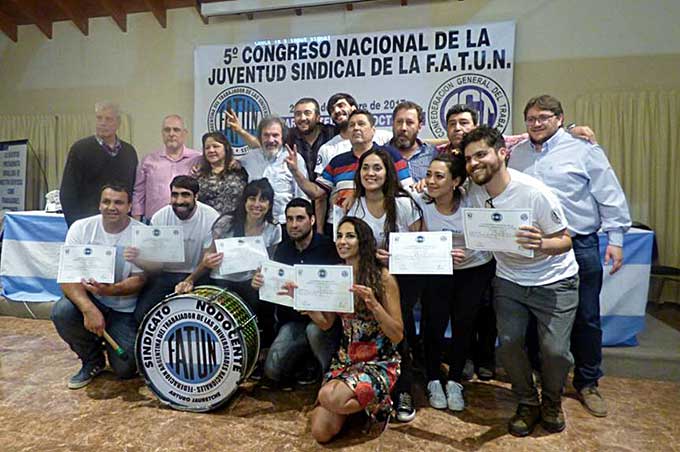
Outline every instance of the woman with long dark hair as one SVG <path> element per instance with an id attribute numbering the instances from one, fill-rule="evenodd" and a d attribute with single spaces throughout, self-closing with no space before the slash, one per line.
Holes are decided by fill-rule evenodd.
<path id="1" fill-rule="evenodd" d="M 280 225 L 274 222 L 272 211 L 274 200 L 274 191 L 267 179 L 258 179 L 247 184 L 242 194 L 234 212 L 223 214 L 216 220 L 212 228 L 213 241 L 197 269 L 176 287 L 176 293 L 185 293 L 191 291 L 194 283 L 208 269 L 212 270 L 211 276 L 213 283 L 219 286 L 228 288 L 238 293 L 258 316 L 258 323 L 263 335 L 262 340 L 263 345 L 268 345 L 272 340 L 274 322 L 272 304 L 260 302 L 257 290 L 253 289 L 250 283 L 255 271 L 249 271 L 223 275 L 217 273 L 223 258 L 223 254 L 216 251 L 215 240 L 224 238 L 239 237 L 262 236 L 270 256 L 272 256 L 276 245 L 282 240 L 282 234 Z"/>
<path id="2" fill-rule="evenodd" d="M 425 229 L 432 231 L 453 231 L 453 247 L 452 254 L 454 261 L 453 277 L 446 275 L 427 276 L 422 301 L 428 326 L 424 330 L 425 360 L 428 383 L 427 388 L 430 405 L 435 408 L 462 412 L 464 405 L 462 375 L 475 330 L 475 323 L 484 292 L 489 286 L 494 273 L 494 266 L 491 253 L 465 249 L 462 209 L 468 206 L 462 185 L 467 176 L 464 157 L 460 155 L 440 155 L 433 159 L 426 174 L 427 195 L 423 194 L 417 199 L 423 210 Z M 452 335 L 449 355 L 449 368 L 444 391 L 440 379 L 440 367 L 445 331 L 451 317 Z"/>
<path id="3" fill-rule="evenodd" d="M 233 212 L 248 180 L 247 172 L 239 165 L 234 164 L 232 147 L 226 137 L 220 132 L 210 132 L 203 135 L 202 139 L 203 147 L 203 158 L 196 173 L 199 186 L 198 198 L 202 202 L 209 205 L 222 214 Z"/>
<path id="4" fill-rule="evenodd" d="M 355 191 L 355 199 L 346 214 L 363 219 L 370 226 L 376 239 L 378 257 L 386 266 L 389 259 L 389 233 L 394 232 L 420 231 L 422 213 L 420 207 L 400 185 L 392 158 L 385 149 L 373 148 L 360 157 L 354 179 Z M 410 421 L 416 416 L 412 393 L 412 367 L 411 350 L 416 345 L 416 331 L 413 310 L 420 294 L 422 277 L 410 275 L 397 275 L 401 296 L 400 302 L 406 339 L 400 346 L 399 351 L 402 356 L 402 373 L 395 390 L 397 402 L 396 413 L 397 420 L 404 422 Z"/>
<path id="5" fill-rule="evenodd" d="M 354 217 L 345 217 L 339 225 L 336 237 L 336 248 L 341 259 L 353 268 L 354 283 L 354 314 L 338 314 L 330 312 L 307 312 L 313 321 L 322 329 L 326 330 L 332 327 L 337 315 L 342 319 L 343 336 L 338 353 L 333 359 L 330 368 L 318 393 L 317 404 L 311 414 L 311 428 L 313 437 L 321 444 L 330 441 L 341 429 L 349 415 L 365 410 L 372 416 L 379 414 L 388 416 L 392 406 L 390 394 L 400 372 L 400 357 L 396 346 L 403 338 L 403 326 L 399 301 L 399 290 L 395 280 L 376 256 L 376 246 L 371 228 L 363 221 Z M 291 297 L 295 286 L 289 282 L 288 289 Z"/>

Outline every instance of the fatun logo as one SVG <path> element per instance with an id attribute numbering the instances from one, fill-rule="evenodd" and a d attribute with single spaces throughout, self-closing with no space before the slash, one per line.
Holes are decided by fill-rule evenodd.
<path id="1" fill-rule="evenodd" d="M 468 73 L 456 76 L 446 81 L 435 90 L 428 107 L 428 121 L 430 129 L 435 137 L 446 137 L 446 113 L 453 105 L 460 104 L 469 105 L 479 113 L 479 123 L 488 125 L 504 132 L 509 122 L 510 116 L 509 98 L 501 86 L 492 79 L 484 75 Z"/>
<path id="2" fill-rule="evenodd" d="M 227 111 L 231 110 L 238 118 L 243 128 L 252 135 L 256 135 L 258 122 L 264 117 L 270 115 L 270 108 L 267 101 L 261 93 L 254 89 L 246 86 L 233 86 L 219 93 L 209 106 L 207 126 L 209 132 L 218 131 L 224 133 L 232 145 L 235 155 L 242 155 L 247 153 L 247 145 L 240 136 L 227 127 Z"/>

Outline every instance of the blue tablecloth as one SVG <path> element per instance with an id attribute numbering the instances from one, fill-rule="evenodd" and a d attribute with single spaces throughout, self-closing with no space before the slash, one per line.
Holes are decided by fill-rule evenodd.
<path id="1" fill-rule="evenodd" d="M 67 228 L 63 215 L 36 211 L 28 212 L 6 212 L 4 216 L 4 228 L 0 266 L 0 281 L 2 285 L 2 295 L 11 300 L 17 301 L 38 302 L 56 301 L 63 296 L 56 279 L 58 270 L 60 248 L 65 239 Z"/>
<path id="2" fill-rule="evenodd" d="M 624 236 L 624 265 L 615 275 L 609 275 L 610 267 L 605 267 L 603 285 L 600 298 L 601 318 L 603 333 L 603 346 L 633 346 L 638 344 L 636 335 L 644 329 L 645 314 L 648 294 L 654 232 L 632 228 Z M 607 241 L 605 236 L 600 234 L 600 254 L 603 259 L 604 267 L 604 257 Z"/>

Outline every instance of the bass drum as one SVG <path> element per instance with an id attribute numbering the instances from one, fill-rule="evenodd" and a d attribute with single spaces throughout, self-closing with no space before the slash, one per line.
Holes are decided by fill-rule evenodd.
<path id="1" fill-rule="evenodd" d="M 255 315 L 239 296 L 227 290 L 212 286 L 198 286 L 190 293 L 168 297 L 149 311 L 140 325 L 135 348 L 138 367 L 149 387 L 163 403 L 179 410 L 201 412 L 213 410 L 226 402 L 237 389 L 239 384 L 251 374 L 257 363 L 260 345 L 259 331 Z"/>

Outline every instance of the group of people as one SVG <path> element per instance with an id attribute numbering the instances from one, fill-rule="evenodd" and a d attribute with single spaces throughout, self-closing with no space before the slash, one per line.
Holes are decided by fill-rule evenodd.
<path id="1" fill-rule="evenodd" d="M 623 235 L 631 223 L 625 196 L 605 154 L 588 127 L 565 126 L 561 102 L 547 94 L 530 99 L 523 110 L 527 133 L 509 138 L 478 122 L 478 113 L 468 105 L 455 105 L 446 113 L 447 141 L 434 142 L 418 138 L 425 119 L 420 105 L 408 101 L 398 104 L 392 113 L 392 133 L 375 129 L 375 118 L 348 93 L 336 93 L 325 104 L 333 124 L 322 124 L 319 102 L 305 97 L 294 103 L 294 126 L 289 130 L 281 117 L 262 118 L 255 137 L 246 131 L 232 112 L 227 113 L 229 126 L 250 146 L 247 155 L 235 159 L 228 139 L 218 131 L 203 135 L 203 154 L 185 147 L 186 129 L 179 115 L 166 116 L 161 130 L 165 148 L 147 155 L 138 166 L 135 150 L 115 135 L 121 119 L 115 104 L 97 104 L 97 133 L 72 145 L 64 172 L 60 199 L 69 228 L 65 244 L 100 244 L 118 247 L 114 285 L 91 281 L 62 285 L 65 297 L 54 306 L 52 317 L 58 332 L 83 362 L 81 370 L 68 381 L 73 390 L 85 386 L 105 367 L 104 346 L 112 369 L 123 379 L 135 375 L 135 363 L 122 361 L 100 339 L 105 330 L 125 348 L 132 349 L 139 324 L 148 311 L 170 293 L 189 293 L 198 284 L 211 283 L 238 293 L 256 314 L 264 349 L 261 368 L 267 384 L 282 389 L 323 380 L 311 418 L 312 434 L 320 442 L 328 442 L 340 431 L 348 415 L 364 410 L 373 417 L 387 419 L 393 411 L 397 420 L 408 423 L 416 414 L 413 398 L 414 358 L 421 355 L 431 407 L 463 411 L 466 364 L 472 359 L 479 379 L 494 379 L 494 350 L 510 380 L 519 404 L 507 427 L 511 435 L 528 436 L 539 423 L 551 433 L 566 428 L 560 399 L 570 368 L 574 368 L 573 385 L 586 410 L 598 417 L 608 413 L 597 383 L 602 376 L 599 300 L 602 278 L 597 230 L 603 229 L 608 239 L 604 259 L 614 274 L 623 264 Z M 259 300 L 258 292 L 265 280 L 259 270 L 225 275 L 218 272 L 223 256 L 215 247 L 215 239 L 261 235 L 272 260 L 286 264 L 351 265 L 354 272 L 355 313 L 303 312 Z M 417 231 L 452 231 L 453 275 L 391 275 L 388 270 L 390 233 Z M 465 247 L 462 208 L 530 209 L 532 223 L 517 230 L 516 241 L 532 253 L 532 257 L 508 252 L 470 250 Z M 143 221 L 158 226 L 182 226 L 184 233 L 185 263 L 166 264 L 143 261 L 132 244 L 131 228 Z M 414 316 L 415 304 L 421 304 L 420 336 Z M 291 281 L 280 290 L 292 297 L 296 287 Z M 451 341 L 444 337 L 450 319 Z M 540 395 L 533 374 L 540 375 Z"/>

